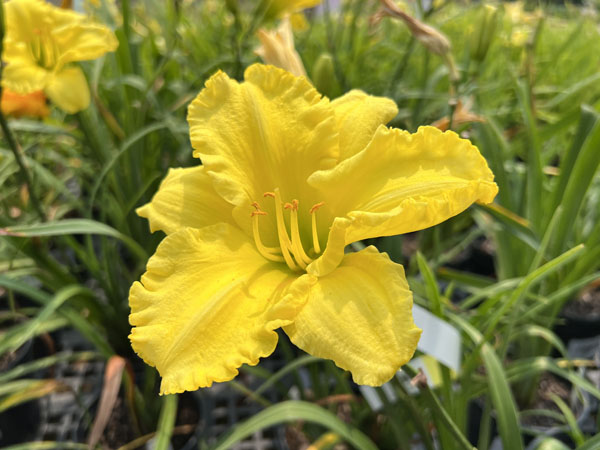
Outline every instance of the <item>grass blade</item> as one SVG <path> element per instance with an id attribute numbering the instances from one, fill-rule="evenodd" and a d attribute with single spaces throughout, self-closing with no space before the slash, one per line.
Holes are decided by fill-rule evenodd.
<path id="1" fill-rule="evenodd" d="M 337 434 L 358 450 L 377 450 L 376 446 L 369 438 L 356 428 L 343 422 L 330 412 L 313 404 L 299 401 L 286 401 L 265 409 L 247 420 L 237 425 L 232 432 L 220 439 L 213 450 L 228 450 L 235 444 L 258 430 L 282 423 L 300 420 L 319 424 Z"/>

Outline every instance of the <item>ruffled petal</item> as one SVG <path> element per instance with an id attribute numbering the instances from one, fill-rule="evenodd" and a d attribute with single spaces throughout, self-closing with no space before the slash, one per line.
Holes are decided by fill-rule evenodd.
<path id="1" fill-rule="evenodd" d="M 222 222 L 234 224 L 232 216 L 232 206 L 220 197 L 213 189 L 212 183 L 203 166 L 198 166 L 189 168 L 176 168 L 170 169 L 151 202 L 135 210 L 138 215 L 148 219 L 151 232 L 162 230 L 168 235 L 186 227 L 200 228 Z"/>
<path id="2" fill-rule="evenodd" d="M 327 99 L 322 97 L 304 77 L 297 77 L 279 68 L 255 64 L 245 71 L 245 82 L 241 84 L 231 79 L 224 72 L 218 72 L 207 81 L 206 86 L 189 106 L 188 119 L 194 155 L 200 157 L 219 195 L 231 203 L 245 208 L 244 217 L 251 211 L 249 203 L 262 199 L 263 193 L 279 188 L 285 200 L 297 199 L 302 202 L 313 198 L 306 180 L 314 171 L 334 167 L 338 157 L 338 139 L 334 114 Z"/>
<path id="3" fill-rule="evenodd" d="M 227 224 L 219 224 L 201 229 L 185 228 L 166 237 L 148 262 L 146 274 L 130 288 L 129 302 L 131 309 L 130 322 L 134 327 L 130 336 L 133 348 L 148 364 L 156 367 L 162 377 L 161 394 L 170 394 L 209 386 L 214 382 L 226 381 L 235 377 L 241 364 L 256 365 L 260 357 L 268 356 L 274 349 L 277 341 L 275 329 L 291 322 L 305 303 L 308 290 L 315 278 L 308 275 L 299 276 L 286 270 L 285 265 L 270 263 L 257 253 L 253 245 L 242 231 Z"/>
<path id="4" fill-rule="evenodd" d="M 270 0 L 269 5 L 267 9 L 266 15 L 268 18 L 272 18 L 281 17 L 287 14 L 299 11 L 316 6 L 322 2 L 322 0 Z"/>
<path id="5" fill-rule="evenodd" d="M 53 37 L 60 51 L 60 56 L 58 60 L 58 64 L 66 64 L 70 62 L 91 60 L 98 58 L 108 52 L 115 51 L 118 46 L 118 42 L 112 30 L 104 25 L 95 23 L 91 23 L 86 20 L 85 16 L 69 11 L 64 11 L 75 17 L 69 17 L 70 21 L 64 26 L 57 28 L 53 33 Z"/>
<path id="6" fill-rule="evenodd" d="M 421 332 L 414 324 L 412 316 L 412 296 L 405 278 L 403 267 L 392 262 L 386 254 L 379 253 L 373 246 L 360 252 L 344 256 L 342 263 L 334 271 L 319 279 L 310 290 L 309 299 L 292 324 L 283 327 L 294 344 L 313 355 L 333 360 L 337 366 L 350 371 L 355 382 L 359 384 L 378 386 L 388 381 L 414 354 Z"/>
<path id="7" fill-rule="evenodd" d="M 45 69 L 37 65 L 33 60 L 26 58 L 16 58 L 9 61 L 3 71 L 1 81 L 3 86 L 18 94 L 24 95 L 39 91 L 44 90 L 51 74 Z"/>
<path id="8" fill-rule="evenodd" d="M 332 101 L 331 105 L 335 111 L 339 131 L 340 147 L 340 160 L 347 159 L 365 148 L 372 138 L 379 125 L 385 125 L 397 115 L 398 110 L 394 101 L 388 98 L 371 96 L 359 90 L 353 90 Z"/>
<path id="9" fill-rule="evenodd" d="M 67 67 L 58 72 L 51 75 L 45 90 L 46 94 L 50 100 L 67 113 L 72 114 L 86 109 L 90 103 L 90 93 L 87 80 L 81 68 L 74 66 Z"/>
<path id="10" fill-rule="evenodd" d="M 342 162 L 333 169 L 315 173 L 309 179 L 309 184 L 318 189 L 335 216 L 341 218 L 331 227 L 329 245 L 343 246 L 362 239 L 407 233 L 433 226 L 458 214 L 475 202 L 486 203 L 492 202 L 498 190 L 492 173 L 476 147 L 452 131 L 443 132 L 433 127 L 422 127 L 414 134 L 381 126 L 367 147 L 356 155 Z M 321 258 L 308 267 L 308 272 L 317 275 L 323 275 L 340 263 L 342 249 L 327 248 Z M 337 233 L 335 239 L 331 239 L 333 233 Z"/>

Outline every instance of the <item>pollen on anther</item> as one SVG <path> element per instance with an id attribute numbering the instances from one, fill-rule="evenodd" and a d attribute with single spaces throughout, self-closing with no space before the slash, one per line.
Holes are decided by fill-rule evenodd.
<path id="1" fill-rule="evenodd" d="M 271 192 L 265 192 L 263 195 L 263 197 L 268 197 L 275 198 L 275 193 Z"/>
<path id="2" fill-rule="evenodd" d="M 267 214 L 266 212 L 261 210 L 259 210 L 251 212 L 251 217 L 253 217 L 257 215 L 262 215 L 266 216 Z"/>
<path id="3" fill-rule="evenodd" d="M 320 202 L 312 206 L 310 210 L 310 214 L 314 213 L 316 211 L 325 204 L 323 203 L 325 202 Z"/>

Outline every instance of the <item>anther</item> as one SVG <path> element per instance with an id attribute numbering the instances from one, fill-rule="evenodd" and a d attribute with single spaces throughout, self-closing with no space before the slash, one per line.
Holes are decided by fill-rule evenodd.
<path id="1" fill-rule="evenodd" d="M 259 225 L 258 220 L 258 216 L 265 216 L 268 214 L 260 209 L 260 205 L 256 202 L 251 204 L 256 210 L 251 213 L 253 224 L 253 235 L 256 247 L 260 254 L 267 259 L 272 261 L 279 262 L 283 262 L 285 258 L 273 253 L 277 253 L 279 249 L 270 247 L 266 247 L 262 242 L 260 238 Z"/>
<path id="2" fill-rule="evenodd" d="M 316 219 L 316 211 L 325 204 L 323 202 L 319 202 L 311 207 L 310 211 L 312 224 L 312 228 L 313 248 L 316 254 L 320 254 L 321 252 L 319 241 L 317 226 Z"/>

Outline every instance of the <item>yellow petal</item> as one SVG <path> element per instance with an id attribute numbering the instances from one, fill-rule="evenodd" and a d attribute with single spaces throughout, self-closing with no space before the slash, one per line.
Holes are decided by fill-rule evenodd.
<path id="1" fill-rule="evenodd" d="M 51 75 L 45 90 L 46 94 L 50 100 L 67 113 L 73 114 L 87 108 L 90 103 L 90 92 L 86 78 L 80 67 L 72 66 L 63 69 L 57 73 Z"/>
<path id="2" fill-rule="evenodd" d="M 388 98 L 371 96 L 359 90 L 353 90 L 332 101 L 331 105 L 335 110 L 340 136 L 340 160 L 347 159 L 365 148 L 370 141 L 378 127 L 387 123 L 396 116 L 398 111 L 395 102 Z"/>
<path id="3" fill-rule="evenodd" d="M 216 191 L 230 203 L 247 207 L 251 202 L 262 199 L 263 193 L 279 187 L 283 198 L 302 200 L 307 177 L 316 170 L 333 167 L 337 159 L 338 151 L 335 117 L 327 99 L 322 98 L 304 77 L 295 77 L 282 69 L 256 64 L 249 67 L 245 73 L 245 82 L 239 84 L 220 71 L 208 80 L 205 87 L 189 107 L 188 119 L 194 156 L 200 157 L 214 184 Z"/>
<path id="4" fill-rule="evenodd" d="M 267 0 L 269 5 L 266 14 L 267 17 L 271 18 L 280 17 L 285 15 L 289 13 L 300 11 L 304 9 L 309 8 L 316 6 L 322 2 L 322 0 Z"/>
<path id="5" fill-rule="evenodd" d="M 148 219 L 151 232 L 161 230 L 168 234 L 173 233 L 184 227 L 200 228 L 222 222 L 233 224 L 232 211 L 232 206 L 221 198 L 213 189 L 212 183 L 203 166 L 170 169 L 151 202 L 135 210 L 138 215 Z"/>
<path id="6" fill-rule="evenodd" d="M 85 21 L 85 16 L 69 11 L 65 12 L 82 17 L 78 20 L 75 20 L 68 25 L 57 29 L 53 34 L 61 53 L 58 63 L 63 64 L 76 61 L 82 61 L 96 59 L 108 52 L 114 51 L 118 46 L 118 42 L 113 32 L 107 27 L 103 25 Z"/>
<path id="7" fill-rule="evenodd" d="M 355 156 L 343 161 L 333 169 L 315 173 L 309 179 L 309 183 L 320 190 L 325 202 L 336 208 L 335 215 L 341 218 L 331 227 L 329 244 L 321 259 L 309 266 L 309 274 L 322 275 L 336 266 L 341 258 L 342 251 L 328 246 L 347 244 L 363 239 L 407 233 L 433 226 L 458 214 L 475 202 L 492 203 L 498 189 L 493 180 L 493 175 L 477 148 L 451 131 L 444 133 L 434 127 L 422 127 L 414 134 L 381 126 L 368 146 Z"/>
<path id="8" fill-rule="evenodd" d="M 260 29 L 257 34 L 262 45 L 254 51 L 264 62 L 286 70 L 296 76 L 307 76 L 301 59 L 295 48 L 292 27 L 289 17 L 285 17 L 281 22 L 277 30 L 271 31 L 264 29 Z"/>
<path id="9" fill-rule="evenodd" d="M 7 88 L 16 93 L 23 95 L 42 90 L 46 87 L 47 82 L 51 74 L 45 69 L 36 65 L 35 62 L 27 58 L 10 59 L 3 71 L 2 78 L 2 86 Z"/>
<path id="10" fill-rule="evenodd" d="M 309 299 L 293 323 L 283 328 L 294 344 L 313 355 L 333 360 L 337 366 L 350 371 L 355 383 L 377 386 L 387 382 L 414 354 L 421 332 L 414 324 L 412 316 L 412 296 L 405 278 L 402 266 L 392 262 L 386 254 L 379 253 L 373 246 L 358 253 L 347 254 L 339 267 L 327 275 L 320 278 L 310 291 Z"/>
<path id="11" fill-rule="evenodd" d="M 185 228 L 166 237 L 148 262 L 146 274 L 130 288 L 129 302 L 131 309 L 130 322 L 134 327 L 130 336 L 133 348 L 148 364 L 156 367 L 162 377 L 161 394 L 170 394 L 209 386 L 214 382 L 226 381 L 234 378 L 242 364 L 256 365 L 260 357 L 268 356 L 274 349 L 277 341 L 275 329 L 291 322 L 305 302 L 308 289 L 314 278 L 309 275 L 298 276 L 286 270 L 283 264 L 269 263 L 259 254 L 243 232 L 227 224 L 220 224 L 199 229 Z"/>

